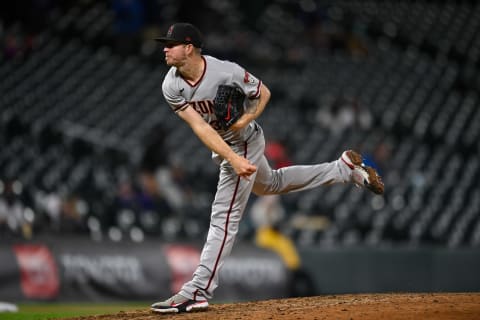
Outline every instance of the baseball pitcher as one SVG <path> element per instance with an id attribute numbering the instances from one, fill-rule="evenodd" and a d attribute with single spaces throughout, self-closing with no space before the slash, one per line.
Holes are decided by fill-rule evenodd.
<path id="1" fill-rule="evenodd" d="M 196 135 L 212 152 L 213 159 L 219 166 L 219 179 L 216 194 L 212 205 L 209 232 L 201 254 L 200 262 L 191 281 L 185 283 L 180 292 L 166 300 L 152 304 L 151 310 L 162 313 L 183 312 L 206 309 L 215 289 L 218 285 L 219 272 L 226 258 L 231 252 L 241 219 L 251 192 L 259 195 L 280 194 L 308 189 L 330 184 L 351 182 L 369 189 L 375 193 L 382 194 L 384 187 L 380 177 L 374 169 L 363 165 L 361 155 L 351 150 L 345 151 L 338 160 L 314 165 L 286 167 L 278 170 L 272 170 L 264 154 L 265 141 L 262 129 L 256 121 L 266 107 L 270 97 L 270 91 L 261 81 L 236 63 L 220 60 L 208 55 L 202 55 L 202 35 L 196 27 L 187 23 L 176 23 L 169 28 L 166 36 L 156 39 L 164 44 L 165 62 L 171 67 L 165 77 L 162 87 L 164 97 L 173 111 L 188 124 Z"/>

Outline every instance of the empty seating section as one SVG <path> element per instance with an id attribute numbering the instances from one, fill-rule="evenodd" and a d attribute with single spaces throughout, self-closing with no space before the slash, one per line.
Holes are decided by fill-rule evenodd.
<path id="1" fill-rule="evenodd" d="M 438 244 L 452 246 L 480 246 L 480 109 L 479 104 L 480 6 L 473 2 L 418 1 L 414 2 L 376 1 L 336 1 L 329 11 L 332 21 L 346 28 L 364 26 L 362 38 L 368 54 L 352 54 L 349 49 L 313 52 L 299 66 L 282 68 L 260 63 L 252 69 L 273 91 L 272 101 L 260 119 L 268 138 L 284 141 L 294 163 L 302 164 L 329 161 L 337 158 L 345 148 L 357 148 L 382 172 L 386 193 L 382 198 L 352 186 L 339 185 L 283 196 L 282 200 L 291 218 L 281 227 L 300 245 L 353 245 Z M 168 67 L 141 55 L 119 56 L 112 47 L 110 39 L 113 16 L 105 2 L 86 7 L 76 6 L 57 12 L 58 20 L 41 33 L 39 46 L 25 59 L 0 59 L 0 132 L 0 191 L 0 220 L 14 211 L 14 203 L 20 203 L 23 210 L 18 221 L 36 221 L 47 219 L 53 225 L 64 208 L 59 203 L 72 197 L 77 199 L 75 212 L 81 216 L 81 232 L 109 232 L 113 226 L 124 232 L 143 228 L 145 232 L 166 237 L 202 235 L 208 225 L 208 209 L 215 189 L 216 169 L 209 161 L 209 153 L 165 103 L 161 91 L 161 84 Z M 165 157 L 184 174 L 185 187 L 190 185 L 188 209 L 175 214 L 151 213 L 150 207 L 133 208 L 133 214 L 118 205 L 118 193 L 125 181 L 135 182 L 141 156 L 146 148 L 144 139 L 159 124 L 165 132 Z M 299 215 L 327 217 L 329 223 L 318 228 L 300 228 L 291 222 Z M 277 39 L 273 28 L 267 28 L 265 36 L 275 47 Z M 19 230 L 13 219 L 8 226 L 13 230 Z M 273 12 L 266 9 L 262 23 Z M 281 31 L 289 28 L 279 24 Z"/>

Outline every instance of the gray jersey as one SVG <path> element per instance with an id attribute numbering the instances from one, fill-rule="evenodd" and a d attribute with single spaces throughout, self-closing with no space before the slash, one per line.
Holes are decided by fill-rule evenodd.
<path id="1" fill-rule="evenodd" d="M 208 56 L 203 56 L 206 66 L 204 73 L 198 82 L 192 85 L 181 77 L 176 68 L 172 67 L 166 76 L 162 87 L 165 98 L 173 110 L 177 112 L 191 105 L 195 108 L 210 125 L 217 130 L 224 140 L 231 145 L 232 150 L 249 160 L 258 170 L 247 179 L 241 179 L 226 160 L 215 157 L 216 161 L 220 166 L 217 190 L 212 206 L 210 227 L 200 259 L 200 263 L 195 272 L 192 280 L 183 285 L 180 294 L 186 298 L 196 300 L 200 296 L 209 299 L 213 297 L 213 292 L 218 285 L 219 271 L 230 253 L 239 227 L 240 222 L 251 192 L 258 195 L 279 194 L 310 189 L 322 185 L 350 181 L 350 170 L 345 163 L 339 160 L 328 163 L 308 166 L 292 166 L 273 171 L 264 154 L 265 141 L 262 128 L 253 121 L 242 130 L 235 132 L 231 130 L 223 131 L 218 128 L 213 110 L 213 102 L 218 86 L 222 84 L 234 85 L 240 88 L 251 99 L 259 98 L 261 82 L 235 63 L 224 61 Z"/>
<path id="2" fill-rule="evenodd" d="M 229 85 L 233 85 L 241 89 L 249 99 L 257 99 L 260 95 L 260 91 L 261 81 L 249 73 L 243 68 L 237 64 L 229 61 L 223 61 L 208 55 L 203 55 L 205 66 L 204 72 L 200 79 L 193 85 L 186 81 L 179 73 L 176 67 L 171 67 L 166 76 L 162 85 L 163 94 L 170 107 L 176 112 L 184 109 L 190 104 L 204 119 L 208 123 L 213 127 L 228 144 L 233 145 L 246 141 L 253 133 L 256 124 L 253 121 L 243 129 L 238 131 L 228 130 L 221 130 L 217 124 L 217 120 L 213 108 L 213 102 L 218 86 L 224 84 Z"/>

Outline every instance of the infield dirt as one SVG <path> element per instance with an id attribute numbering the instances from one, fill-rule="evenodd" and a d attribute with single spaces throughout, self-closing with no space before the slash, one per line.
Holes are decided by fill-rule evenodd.
<path id="1" fill-rule="evenodd" d="M 480 319 L 480 293 L 400 293 L 396 294 L 368 294 L 346 295 L 329 295 L 301 298 L 296 298 L 225 304 L 212 304 L 207 311 L 191 313 L 173 314 L 159 314 L 153 313 L 147 309 L 106 315 L 71 318 L 69 320 L 122 320 L 126 319 L 143 320 L 153 320 L 174 319 L 178 320 L 191 319 L 225 320 L 262 319 L 270 319 L 274 320 L 281 319 L 311 319 L 366 320 L 387 319 L 391 320 L 402 319 L 422 320 L 429 319 L 442 320 L 446 319 L 465 320 L 471 320 Z"/>

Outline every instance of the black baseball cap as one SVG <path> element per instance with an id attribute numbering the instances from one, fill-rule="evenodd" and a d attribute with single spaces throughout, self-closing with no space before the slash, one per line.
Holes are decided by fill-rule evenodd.
<path id="1" fill-rule="evenodd" d="M 200 31 L 193 25 L 189 23 L 176 23 L 170 26 L 165 37 L 161 37 L 154 39 L 163 43 L 176 43 L 191 44 L 196 47 L 201 48 L 203 44 L 203 38 Z"/>

